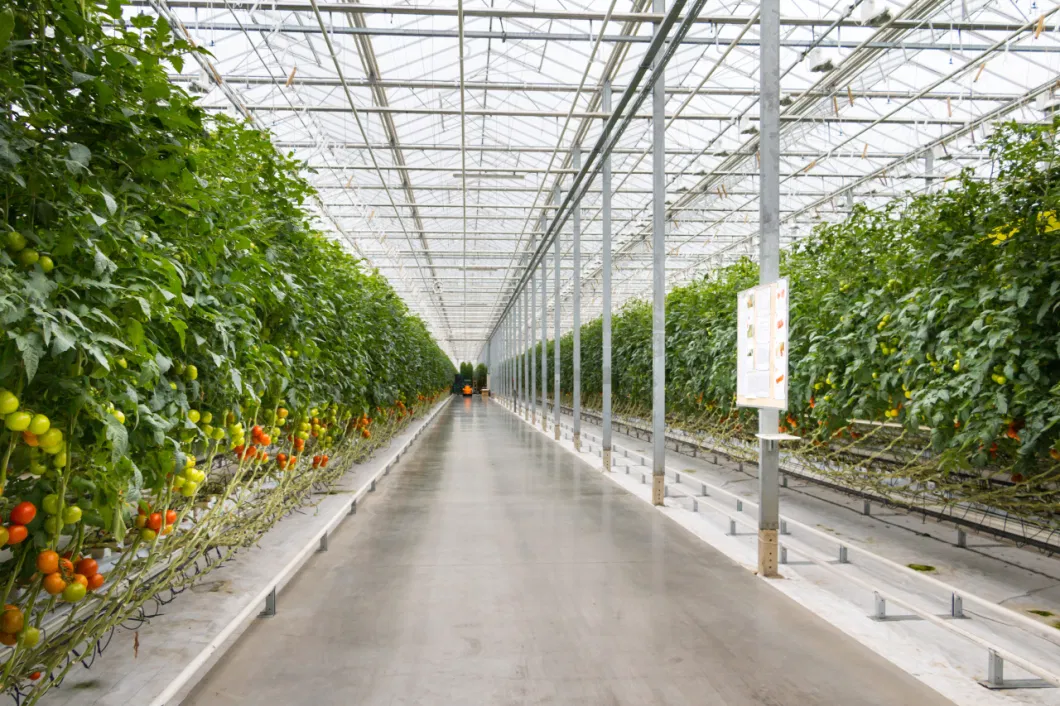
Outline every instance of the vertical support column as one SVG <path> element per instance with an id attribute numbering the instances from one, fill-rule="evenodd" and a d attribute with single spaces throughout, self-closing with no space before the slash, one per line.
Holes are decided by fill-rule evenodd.
<path id="1" fill-rule="evenodd" d="M 779 0 L 761 0 L 760 9 L 760 227 L 759 249 L 760 283 L 772 283 L 779 278 L 779 212 L 780 206 L 779 173 L 780 164 L 779 113 L 780 72 L 779 63 Z M 759 488 L 759 527 L 758 574 L 764 577 L 777 577 L 779 513 L 779 446 L 777 442 L 760 439 Z M 759 433 L 764 434 L 777 434 L 779 413 L 775 410 L 759 409 Z"/>
<path id="2" fill-rule="evenodd" d="M 931 191 L 931 187 L 934 180 L 934 149 L 929 149 L 924 156 L 924 160 L 925 186 L 927 191 Z"/>
<path id="3" fill-rule="evenodd" d="M 652 164 L 653 199 L 652 208 L 653 278 L 653 307 L 652 328 L 653 374 L 652 414 L 653 422 L 653 474 L 652 501 L 654 505 L 663 505 L 665 494 L 665 246 L 665 75 L 657 57 L 652 68 L 660 73 L 653 87 L 652 116 L 653 149 Z M 665 13 L 665 0 L 653 0 L 653 10 L 660 16 Z M 656 24 L 655 32 L 660 30 L 660 25 Z"/>
<path id="4" fill-rule="evenodd" d="M 547 432 L 548 400 L 548 363 L 547 348 L 548 308 L 547 285 L 547 257 L 542 256 L 540 269 L 541 275 L 541 289 L 542 293 L 541 304 L 541 332 L 540 330 L 542 356 L 541 363 L 542 430 Z"/>
<path id="5" fill-rule="evenodd" d="M 846 204 L 848 213 L 852 213 L 854 209 L 854 196 L 853 189 L 849 189 L 845 192 L 846 198 Z"/>
<path id="6" fill-rule="evenodd" d="M 531 423 L 536 425 L 537 413 L 537 352 L 535 342 L 537 303 L 537 281 L 535 273 L 531 273 L 530 278 L 531 285 L 530 314 L 530 326 L 528 334 L 528 342 L 530 350 L 530 393 Z M 535 239 L 532 235 L 530 243 L 530 253 L 534 252 Z"/>
<path id="7" fill-rule="evenodd" d="M 581 267 L 580 232 L 581 228 L 580 207 L 580 199 L 573 204 L 573 214 L 572 291 L 572 312 L 573 318 L 572 341 L 572 378 L 573 442 L 576 450 L 581 451 L 580 427 L 581 423 L 580 371 L 581 366 L 580 345 L 581 283 L 580 277 Z M 581 166 L 580 147 L 576 145 L 572 149 L 572 168 L 578 170 Z"/>
<path id="8" fill-rule="evenodd" d="M 610 473 L 612 444 L 611 413 L 611 287 L 611 161 L 609 153 L 604 159 L 602 169 L 602 270 L 603 277 L 602 330 L 602 443 L 603 470 Z M 602 96 L 602 108 L 605 113 L 611 113 L 611 81 L 605 81 Z"/>
<path id="9" fill-rule="evenodd" d="M 523 403 L 523 414 L 524 418 L 528 418 L 530 413 L 529 406 L 529 353 L 527 345 L 527 303 L 528 291 L 525 286 L 520 296 L 520 314 L 519 329 L 522 395 Z"/>
<path id="10" fill-rule="evenodd" d="M 554 244 L 554 309 L 553 313 L 554 321 L 554 359 L 553 363 L 554 373 L 553 407 L 554 437 L 556 441 L 560 441 L 561 407 L 560 373 L 561 369 L 561 348 L 560 341 L 561 319 L 561 302 L 560 298 L 561 276 L 561 237 L 562 229 L 558 229 L 555 235 Z"/>

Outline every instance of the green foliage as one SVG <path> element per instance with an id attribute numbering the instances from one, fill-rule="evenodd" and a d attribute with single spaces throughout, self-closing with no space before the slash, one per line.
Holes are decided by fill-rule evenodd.
<path id="1" fill-rule="evenodd" d="M 470 362 L 466 361 L 460 363 L 459 369 L 459 373 L 465 383 L 471 384 L 474 377 L 474 364 Z"/>
<path id="2" fill-rule="evenodd" d="M 983 182 L 967 171 L 939 192 L 894 201 L 876 212 L 860 207 L 843 223 L 823 225 L 782 258 L 782 273 L 792 279 L 790 411 L 784 426 L 823 442 L 849 430 L 852 419 L 896 422 L 913 434 L 928 426 L 940 464 L 954 469 L 1014 463 L 1013 481 L 1035 474 L 1038 483 L 1052 483 L 1053 473 L 1040 470 L 1060 458 L 1060 202 L 1057 175 L 1056 126 L 1001 126 L 990 140 L 994 177 Z M 758 283 L 758 266 L 745 259 L 667 295 L 667 411 L 681 419 L 752 420 L 753 413 L 735 408 L 736 292 Z M 651 405 L 651 308 L 647 302 L 631 302 L 613 320 L 613 386 L 615 404 L 645 412 Z M 582 326 L 582 397 L 591 401 L 600 394 L 600 321 Z M 571 391 L 571 334 L 561 338 L 561 377 L 564 396 Z M 550 370 L 555 360 L 549 343 Z"/>
<path id="3" fill-rule="evenodd" d="M 488 369 L 485 363 L 479 363 L 474 370 L 474 386 L 480 388 L 487 386 L 488 374 Z"/>
<path id="4" fill-rule="evenodd" d="M 141 15 L 125 21 L 120 0 L 14 0 L 0 14 L 0 195 L 0 386 L 17 394 L 24 408 L 47 415 L 66 436 L 62 453 L 48 455 L 9 432 L 0 442 L 8 450 L 0 476 L 4 515 L 12 503 L 54 493 L 84 509 L 84 523 L 66 528 L 76 546 L 91 532 L 97 541 L 122 540 L 128 508 L 123 498 L 168 497 L 174 468 L 189 454 L 219 451 L 237 442 L 224 417 L 248 421 L 283 404 L 302 420 L 317 406 L 334 429 L 309 442 L 321 446 L 333 435 L 370 439 L 370 417 L 399 419 L 450 383 L 454 367 L 385 281 L 312 227 L 305 203 L 313 195 L 293 159 L 277 154 L 265 133 L 228 119 L 209 120 L 192 98 L 167 81 L 168 66 L 180 68 L 187 53 L 200 51 L 173 37 L 166 20 Z M 25 548 L 53 545 L 59 540 L 36 520 Z M 212 412 L 217 429 L 187 420 L 189 411 Z M 192 501 L 174 498 L 171 507 Z"/>

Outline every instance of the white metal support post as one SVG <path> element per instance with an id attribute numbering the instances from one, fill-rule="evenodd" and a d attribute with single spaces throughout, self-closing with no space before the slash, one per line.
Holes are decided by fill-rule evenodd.
<path id="1" fill-rule="evenodd" d="M 527 304 L 528 290 L 524 287 L 519 298 L 520 309 L 519 332 L 521 383 L 523 406 L 523 417 L 528 419 L 530 415 L 529 394 L 529 353 L 527 345 Z"/>
<path id="2" fill-rule="evenodd" d="M 531 287 L 531 295 L 529 311 L 530 315 L 530 325 L 528 339 L 530 351 L 530 391 L 531 423 L 536 425 L 537 415 L 537 350 L 534 342 L 536 329 L 537 301 L 537 279 L 532 273 L 530 277 Z M 531 236 L 530 245 L 531 253 L 534 249 L 535 239 Z"/>
<path id="3" fill-rule="evenodd" d="M 540 333 L 541 341 L 541 385 L 542 407 L 542 430 L 547 432 L 548 402 L 548 370 L 547 339 L 548 319 L 547 274 L 547 258 L 542 257 L 540 266 L 542 295 L 541 300 L 541 329 Z"/>
<path id="4" fill-rule="evenodd" d="M 554 358 L 553 362 L 554 374 L 553 408 L 554 436 L 556 442 L 560 440 L 561 409 L 560 376 L 561 367 L 560 358 L 561 349 L 560 340 L 561 318 L 561 302 L 560 298 L 561 278 L 561 229 L 555 234 L 554 245 L 554 309 L 553 313 L 554 323 Z"/>
<path id="5" fill-rule="evenodd" d="M 760 284 L 774 283 L 779 277 L 780 154 L 779 124 L 780 72 L 779 59 L 780 33 L 779 0 L 762 0 L 760 6 L 760 233 L 759 248 Z M 764 577 L 777 577 L 779 513 L 779 443 L 760 438 L 759 489 L 759 525 L 758 574 Z M 759 409 L 759 434 L 778 434 L 779 411 L 772 409 Z"/>
<path id="6" fill-rule="evenodd" d="M 653 315 L 652 320 L 653 382 L 652 411 L 653 426 L 653 470 L 652 501 L 654 505 L 663 505 L 665 493 L 665 298 L 665 201 L 666 197 L 665 178 L 665 74 L 658 58 L 653 61 L 653 71 L 658 73 L 653 89 L 652 104 L 653 157 L 652 164 L 653 197 L 652 210 L 653 276 Z M 653 11 L 661 17 L 665 12 L 665 0 L 653 0 Z M 661 25 L 657 23 L 655 32 L 661 31 Z"/>
<path id="7" fill-rule="evenodd" d="M 577 451 L 581 450 L 580 436 L 581 408 L 580 386 L 581 382 L 580 329 L 581 297 L 581 261 L 580 238 L 581 222 L 579 201 L 574 202 L 572 215 L 573 225 L 572 278 L 572 313 L 573 317 L 572 340 L 572 402 L 573 424 L 573 443 Z M 571 152 L 572 167 L 576 172 L 581 166 L 580 146 L 575 145 Z"/>
<path id="8" fill-rule="evenodd" d="M 929 149 L 924 156 L 924 162 L 925 184 L 926 190 L 930 192 L 934 177 L 934 153 L 933 149 Z"/>
<path id="9" fill-rule="evenodd" d="M 604 159 L 602 167 L 602 272 L 603 276 L 602 327 L 602 448 L 603 470 L 608 473 L 611 469 L 611 452 L 612 448 L 611 421 L 611 271 L 611 159 L 609 153 Z M 611 85 L 609 81 L 604 81 L 602 97 L 602 108 L 604 113 L 611 113 Z"/>

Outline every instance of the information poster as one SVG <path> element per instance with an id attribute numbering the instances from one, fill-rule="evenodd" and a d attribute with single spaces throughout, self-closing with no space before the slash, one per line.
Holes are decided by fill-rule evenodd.
<path id="1" fill-rule="evenodd" d="M 737 379 L 737 405 L 745 407 L 787 409 L 789 300 L 788 279 L 782 278 L 776 282 L 742 291 L 738 294 Z"/>

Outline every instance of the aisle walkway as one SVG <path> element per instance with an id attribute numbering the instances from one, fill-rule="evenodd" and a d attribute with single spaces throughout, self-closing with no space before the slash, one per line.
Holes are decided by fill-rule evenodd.
<path id="1" fill-rule="evenodd" d="M 256 704 L 477 706 L 538 704 L 739 706 L 766 703 L 796 706 L 865 704 L 932 706 L 949 702 L 757 579 L 497 406 L 476 398 L 456 400 L 360 510 L 332 536 L 329 553 L 318 555 L 280 595 L 278 616 L 257 622 L 200 685 L 186 704 Z"/>

